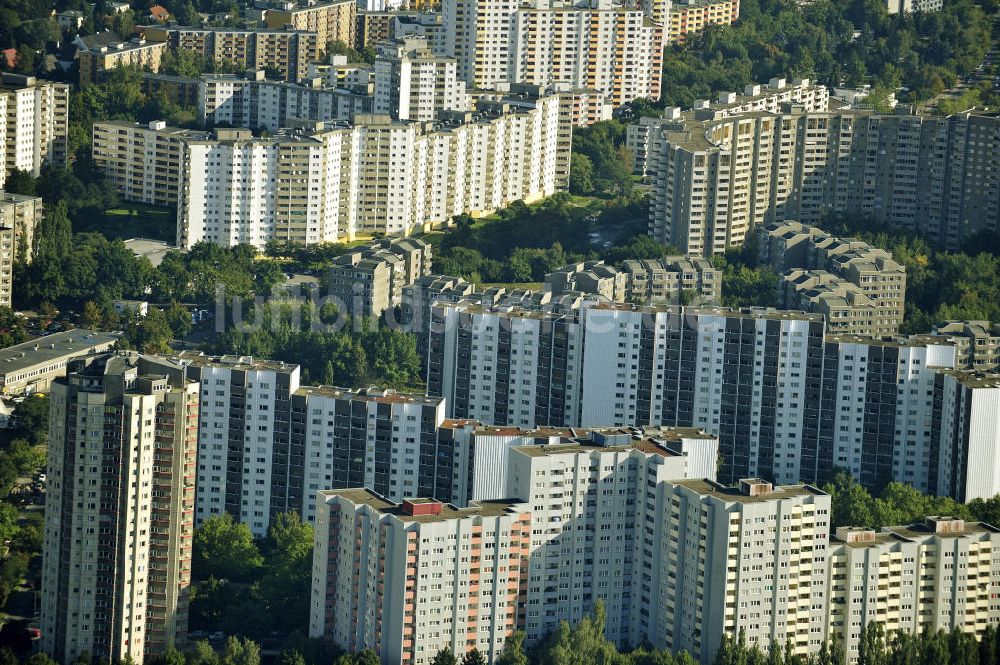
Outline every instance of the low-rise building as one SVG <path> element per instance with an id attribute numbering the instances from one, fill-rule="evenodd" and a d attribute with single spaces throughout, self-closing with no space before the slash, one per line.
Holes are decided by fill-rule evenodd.
<path id="1" fill-rule="evenodd" d="M 92 355 L 112 349 L 119 340 L 119 335 L 82 329 L 75 329 L 55 333 L 5 348 L 0 350 L 0 390 L 5 394 L 19 394 L 27 392 L 45 392 L 54 378 L 65 376 L 68 361 L 75 357 Z"/>
<path id="2" fill-rule="evenodd" d="M 879 309 L 860 287 L 826 271 L 818 270 L 792 269 L 782 275 L 779 284 L 779 303 L 782 308 L 822 314 L 827 321 L 827 329 L 830 334 L 850 334 L 877 337 L 898 332 L 895 328 L 888 330 L 874 324 Z"/>
<path id="3" fill-rule="evenodd" d="M 718 303 L 721 299 L 721 272 L 713 267 L 709 261 L 700 257 L 671 256 L 653 260 L 626 260 L 617 268 L 607 265 L 602 261 L 593 261 L 567 266 L 545 276 L 545 289 L 557 295 L 569 292 L 577 292 L 598 294 L 614 302 L 681 304 L 685 305 Z"/>
<path id="4" fill-rule="evenodd" d="M 1000 324 L 993 324 L 988 321 L 946 321 L 933 326 L 932 334 L 939 335 L 947 338 L 956 348 L 956 367 L 968 369 L 983 369 L 992 367 L 1000 363 Z"/>
<path id="5" fill-rule="evenodd" d="M 415 238 L 379 239 L 369 247 L 342 255 L 334 260 L 328 271 L 328 293 L 335 297 L 351 316 L 380 318 L 388 309 L 400 306 L 403 301 L 403 289 L 417 280 L 430 275 L 431 263 L 431 245 Z"/>
<path id="6" fill-rule="evenodd" d="M 800 298 L 791 297 L 797 282 L 804 288 L 819 288 L 830 291 L 832 298 L 843 298 L 845 302 L 816 305 L 822 309 L 833 306 L 840 311 L 854 311 L 854 315 L 839 319 L 836 326 L 858 327 L 858 333 L 876 336 L 895 335 L 903 319 L 905 303 L 906 270 L 887 251 L 876 248 L 861 240 L 836 238 L 816 227 L 795 221 L 776 221 L 762 226 L 757 231 L 759 261 L 782 273 L 797 268 L 806 272 L 792 270 L 790 281 L 786 279 L 790 301 L 798 299 L 800 308 L 804 305 Z M 862 310 L 866 303 L 859 296 L 848 296 L 849 288 L 838 280 L 852 284 L 869 300 L 871 315 L 866 318 Z M 804 276 L 814 271 L 820 271 L 819 275 Z M 830 272 L 836 279 L 821 276 Z"/>

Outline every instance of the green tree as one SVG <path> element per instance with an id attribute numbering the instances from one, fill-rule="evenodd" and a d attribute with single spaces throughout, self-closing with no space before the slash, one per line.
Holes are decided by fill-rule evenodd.
<path id="1" fill-rule="evenodd" d="M 260 646 L 255 642 L 245 638 L 242 640 L 231 635 L 227 640 L 224 651 L 221 658 L 221 665 L 260 665 Z"/>
<path id="2" fill-rule="evenodd" d="M 192 572 L 196 579 L 207 579 L 211 577 L 230 580 L 243 581 L 250 579 L 263 563 L 263 559 L 255 543 L 248 525 L 236 522 L 229 513 L 207 518 L 195 532 L 193 543 L 193 553 Z"/>
<path id="3" fill-rule="evenodd" d="M 25 440 L 31 444 L 44 444 L 47 440 L 49 416 L 49 398 L 41 394 L 36 394 L 27 397 L 16 405 L 12 414 L 14 423 L 14 436 Z"/>
<path id="4" fill-rule="evenodd" d="M 430 665 L 458 665 L 458 660 L 448 645 L 439 650 L 432 660 Z"/>
<path id="5" fill-rule="evenodd" d="M 588 195 L 592 194 L 594 190 L 593 177 L 593 165 L 590 159 L 584 154 L 573 152 L 571 156 L 569 188 L 571 193 L 583 195 Z"/>
<path id="6" fill-rule="evenodd" d="M 3 186 L 3 190 L 9 193 L 33 196 L 36 194 L 36 182 L 34 177 L 28 172 L 14 168 L 8 173 Z"/>
<path id="7" fill-rule="evenodd" d="M 519 630 L 507 638 L 504 647 L 497 660 L 495 665 L 530 665 L 530 661 L 525 651 L 525 633 Z"/>
<path id="8" fill-rule="evenodd" d="M 84 304 L 82 315 L 82 322 L 86 328 L 95 329 L 99 329 L 103 317 L 100 308 L 92 301 L 87 300 Z"/>
<path id="9" fill-rule="evenodd" d="M 172 300 L 166 312 L 166 318 L 175 338 L 182 339 L 186 337 L 191 331 L 193 327 L 192 317 L 189 311 L 176 300 Z"/>
<path id="10" fill-rule="evenodd" d="M 462 665 L 487 665 L 486 660 L 482 653 L 476 648 L 474 648 L 465 654 L 461 661 Z"/>
<path id="11" fill-rule="evenodd" d="M 290 630 L 308 621 L 311 586 L 313 539 L 313 530 L 311 524 L 302 521 L 296 512 L 277 514 L 271 521 L 265 546 L 266 558 L 263 575 L 255 588 L 255 595 L 266 605 L 276 625 L 281 625 Z"/>

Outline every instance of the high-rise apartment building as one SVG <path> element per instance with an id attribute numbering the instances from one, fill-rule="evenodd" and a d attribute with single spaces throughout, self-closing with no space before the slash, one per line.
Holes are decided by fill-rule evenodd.
<path id="1" fill-rule="evenodd" d="M 606 613 L 605 636 L 620 645 L 644 643 L 656 625 L 657 594 L 661 580 L 658 562 L 662 512 L 668 508 L 663 482 L 672 479 L 715 477 L 718 440 L 697 430 L 674 430 L 650 439 L 629 430 L 595 432 L 590 439 L 511 448 L 507 462 L 507 492 L 530 507 L 532 524 L 524 628 L 527 640 L 536 643 L 558 628 L 560 621 L 577 622 L 590 612 L 598 599 L 604 601 Z"/>
<path id="2" fill-rule="evenodd" d="M 168 127 L 164 121 L 155 121 L 145 124 L 112 121 L 101 123 L 94 123 L 92 131 L 92 157 L 95 165 L 114 186 L 121 196 L 126 200 L 165 206 L 176 205 L 178 185 L 182 173 L 185 140 L 197 138 L 207 139 L 212 135 L 205 132 Z"/>
<path id="3" fill-rule="evenodd" d="M 442 5 L 446 38 L 444 52 L 457 60 L 458 75 L 475 88 L 492 89 L 501 84 L 519 83 L 544 86 L 562 84 L 601 91 L 609 103 L 617 106 L 639 98 L 659 99 L 664 28 L 647 18 L 641 10 L 612 5 L 608 2 L 585 4 L 539 2 L 526 4 L 504 0 L 446 0 Z"/>
<path id="4" fill-rule="evenodd" d="M 831 539 L 825 587 L 828 598 L 826 635 L 843 645 L 849 663 L 859 662 L 864 630 L 872 621 L 879 621 L 887 635 L 899 632 L 914 634 L 958 630 L 980 636 L 986 628 L 1000 621 L 1000 611 L 992 590 L 1000 571 L 1000 562 L 997 557 L 1000 546 L 1000 531 L 991 525 L 938 516 L 927 516 L 923 522 L 910 525 L 885 527 L 879 531 L 846 527 L 838 528 Z"/>
<path id="5" fill-rule="evenodd" d="M 648 636 L 656 647 L 687 651 L 702 663 L 711 663 L 724 635 L 744 634 L 748 643 L 767 650 L 772 643 L 789 644 L 794 655 L 805 656 L 817 652 L 824 641 L 828 607 L 827 594 L 827 556 L 831 501 L 830 496 L 806 484 L 778 487 L 759 479 L 741 479 L 737 488 L 705 480 L 678 480 L 666 483 L 654 550 L 658 555 L 657 621 Z"/>
<path id="6" fill-rule="evenodd" d="M 72 362 L 66 377 L 58 379 L 52 385 L 48 464 L 48 479 L 40 612 L 43 650 L 60 662 L 71 662 L 83 654 L 115 661 L 128 658 L 138 662 L 185 643 L 194 516 L 199 384 L 187 378 L 182 367 L 159 359 L 131 354 L 103 354 Z"/>
<path id="7" fill-rule="evenodd" d="M 8 174 L 15 169 L 26 172 L 37 178 L 43 163 L 66 167 L 67 153 L 69 86 L 64 83 L 57 83 L 5 72 L 0 75 L 0 143 L 3 147 L 0 157 L 0 187 L 1 190 Z"/>
<path id="8" fill-rule="evenodd" d="M 647 164 L 653 179 L 649 231 L 656 240 L 673 245 L 691 255 L 713 255 L 743 244 L 752 227 L 772 221 L 794 219 L 813 224 L 829 213 L 849 213 L 913 231 L 947 247 L 955 247 L 977 231 L 994 229 L 1000 216 L 1000 189 L 996 181 L 1000 172 L 999 119 L 994 115 L 963 113 L 944 118 L 901 114 L 880 115 L 865 111 L 812 112 L 786 103 L 779 113 L 752 113 L 720 118 L 709 112 L 655 129 Z"/>
<path id="9" fill-rule="evenodd" d="M 510 35 L 511 45 L 510 81 L 543 86 L 561 84 L 601 91 L 610 105 L 617 107 L 639 98 L 659 100 L 664 38 L 663 27 L 652 22 L 639 7 L 630 8 L 605 2 L 575 4 L 538 3 L 534 6 L 523 6 L 514 13 Z M 480 41 L 493 40 L 493 35 L 486 33 L 480 36 Z"/>
<path id="10" fill-rule="evenodd" d="M 34 235 L 36 226 L 41 222 L 43 213 L 43 203 L 40 197 L 11 194 L 0 190 L 0 306 L 12 307 L 13 289 L 13 266 L 18 262 L 30 263 L 34 252 Z"/>
<path id="11" fill-rule="evenodd" d="M 383 662 L 404 665 L 427 665 L 444 646 L 461 655 L 475 647 L 491 662 L 501 653 L 505 642 L 523 624 L 524 602 L 528 580 L 527 559 L 530 545 L 531 508 L 516 501 L 486 501 L 459 508 L 428 499 L 410 499 L 395 503 L 368 490 L 348 489 L 321 492 L 317 507 L 310 636 L 329 639 L 349 652 L 372 648 Z"/>
<path id="12" fill-rule="evenodd" d="M 433 126 L 376 115 L 356 115 L 353 123 L 323 123 L 308 129 L 287 129 L 266 137 L 254 137 L 249 130 L 223 129 L 208 132 L 114 122 L 95 123 L 93 154 L 121 193 L 138 200 L 176 198 L 178 205 L 177 245 L 185 248 L 204 240 L 227 246 L 248 242 L 262 248 L 271 239 L 309 244 L 378 233 L 404 235 L 445 222 L 462 213 L 479 214 L 497 210 L 516 200 L 534 201 L 558 191 L 557 169 L 568 160 L 569 148 L 562 131 L 558 96 L 505 98 L 479 100 L 477 113 L 451 114 Z M 177 168 L 179 177 L 168 177 L 170 168 Z M 154 163 L 165 169 L 150 169 Z"/>
<path id="13" fill-rule="evenodd" d="M 726 482 L 757 475 L 785 482 L 828 482 L 837 467 L 847 469 L 867 487 L 879 488 L 894 479 L 934 492 L 933 470 L 937 463 L 931 419 L 935 373 L 955 367 L 955 350 L 945 337 L 931 336 L 876 340 L 847 335 L 827 335 L 822 315 L 768 310 L 740 310 L 585 302 L 557 313 L 467 302 L 441 303 L 431 306 L 431 327 L 427 339 L 427 393 L 446 398 L 449 417 L 474 419 L 497 426 L 696 426 L 719 436 L 724 465 L 719 477 Z"/>
<path id="14" fill-rule="evenodd" d="M 1000 373 L 983 371 L 956 370 L 939 372 L 934 378 L 931 424 L 932 457 L 935 464 L 931 471 L 930 492 L 954 497 L 964 503 L 977 498 L 990 499 L 1000 492 L 1000 460 L 997 456 L 997 442 L 1000 431 L 997 412 L 1000 404 Z"/>
<path id="15" fill-rule="evenodd" d="M 299 84 L 267 80 L 263 71 L 249 72 L 245 76 L 225 75 L 204 75 L 199 79 L 197 104 L 201 120 L 205 125 L 242 127 L 273 132 L 287 127 L 331 120 L 349 121 L 357 114 L 372 113 L 374 87 L 370 70 L 358 68 L 355 73 L 333 87 L 324 84 L 324 80 L 318 77 L 302 79 Z"/>
<path id="16" fill-rule="evenodd" d="M 306 77 L 309 64 L 319 59 L 321 54 L 326 48 L 326 42 L 320 42 L 317 33 L 301 30 L 160 26 L 147 26 L 144 34 L 146 41 L 166 43 L 173 51 L 183 50 L 197 53 L 219 66 L 238 67 L 244 69 L 278 71 L 284 80 L 296 82 Z"/>
<path id="17" fill-rule="evenodd" d="M 267 10 L 264 21 L 269 29 L 290 29 L 315 33 L 320 50 L 326 51 L 330 43 L 338 42 L 351 47 L 355 44 L 357 4 L 354 0 L 304 0 L 298 3 L 287 0 Z"/>
<path id="18" fill-rule="evenodd" d="M 375 62 L 374 112 L 388 115 L 403 120 L 434 121 L 441 110 L 466 111 L 470 110 L 470 102 L 465 89 L 465 82 L 457 79 L 456 59 L 435 55 L 426 39 L 419 37 L 408 37 L 392 42 L 379 43 Z"/>
<path id="19" fill-rule="evenodd" d="M 694 117 L 707 116 L 718 118 L 753 112 L 778 112 L 783 102 L 792 102 L 801 106 L 808 112 L 828 110 L 829 92 L 826 86 L 814 84 L 808 79 L 793 79 L 789 82 L 783 78 L 774 77 L 766 84 L 746 85 L 742 94 L 727 92 L 719 93 L 716 101 L 696 100 L 692 109 L 686 112 L 678 107 L 667 107 L 660 118 L 642 117 L 635 123 L 629 124 L 626 130 L 626 145 L 633 160 L 633 169 L 636 174 L 647 176 L 653 139 L 668 131 L 682 131 L 685 123 Z"/>
<path id="20" fill-rule="evenodd" d="M 696 33 L 712 25 L 731 25 L 739 18 L 740 6 L 739 0 L 691 0 L 679 1 L 669 3 L 669 9 L 667 42 L 671 44 L 681 44 L 685 43 L 689 34 Z"/>
<path id="21" fill-rule="evenodd" d="M 98 84 L 106 76 L 108 71 L 125 66 L 134 66 L 140 69 L 146 69 L 158 73 L 163 55 L 169 50 L 166 42 L 148 41 L 143 38 L 130 41 L 99 45 L 92 48 L 81 49 L 78 53 L 80 85 Z"/>

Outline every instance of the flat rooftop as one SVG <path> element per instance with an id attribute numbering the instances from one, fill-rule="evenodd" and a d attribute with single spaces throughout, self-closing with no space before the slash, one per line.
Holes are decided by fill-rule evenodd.
<path id="1" fill-rule="evenodd" d="M 950 370 L 939 370 L 939 373 L 954 377 L 959 383 L 969 388 L 976 389 L 993 389 L 1000 388 L 1000 373 L 996 372 L 973 370 Z"/>
<path id="2" fill-rule="evenodd" d="M 339 496 L 359 505 L 366 505 L 384 514 L 393 515 L 405 522 L 432 523 L 474 517 L 497 517 L 529 509 L 521 502 L 506 500 L 471 502 L 468 507 L 460 508 L 450 504 L 443 504 L 440 514 L 411 515 L 404 512 L 401 504 L 395 503 L 368 489 L 360 488 L 356 489 L 328 490 L 319 493 L 327 499 Z M 414 504 L 428 503 L 428 500 L 410 499 Z"/>
<path id="3" fill-rule="evenodd" d="M 180 364 L 198 367 L 216 367 L 243 370 L 269 370 L 279 372 L 293 372 L 299 365 L 286 363 L 278 360 L 262 359 L 256 359 L 252 356 L 225 355 L 219 356 L 206 355 L 196 351 L 183 351 L 169 356 L 171 360 Z"/>
<path id="4" fill-rule="evenodd" d="M 177 251 L 186 252 L 186 250 L 162 241 L 143 238 L 132 238 L 124 241 L 125 246 L 129 249 L 137 256 L 143 256 L 147 258 L 154 267 L 159 266 L 167 252 L 172 251 Z"/>
<path id="5" fill-rule="evenodd" d="M 768 501 L 813 496 L 827 496 L 826 493 L 810 485 L 796 485 L 774 486 L 770 492 L 755 496 L 750 496 L 741 492 L 739 488 L 726 486 L 707 479 L 701 480 L 689 480 L 671 481 L 671 484 L 685 487 L 705 496 L 710 496 L 727 502 L 746 503 L 762 503 Z"/>
<path id="6" fill-rule="evenodd" d="M 389 390 L 385 390 L 378 388 L 370 388 L 357 390 L 340 387 L 319 385 L 321 386 L 302 386 L 293 394 L 301 396 L 313 395 L 392 404 L 420 404 L 432 406 L 436 406 L 443 401 L 444 397 L 430 397 L 412 393 L 399 393 Z"/>
<path id="7" fill-rule="evenodd" d="M 0 350 L 0 374 L 6 375 L 13 374 L 25 369 L 66 357 L 86 354 L 96 347 L 113 345 L 120 337 L 115 334 L 84 329 L 67 330 L 38 338 Z"/>

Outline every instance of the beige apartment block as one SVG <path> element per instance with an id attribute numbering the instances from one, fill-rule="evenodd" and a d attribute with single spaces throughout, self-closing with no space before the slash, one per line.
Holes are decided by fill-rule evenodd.
<path id="1" fill-rule="evenodd" d="M 207 137 L 207 133 L 170 127 L 160 120 L 145 124 L 122 121 L 94 122 L 92 140 L 92 154 L 95 166 L 103 173 L 125 200 L 167 206 L 177 204 L 178 183 L 181 177 L 183 163 L 184 141 L 199 137 Z"/>
<path id="2" fill-rule="evenodd" d="M 831 213 L 854 214 L 913 231 L 952 249 L 977 231 L 995 229 L 1000 215 L 1000 146 L 999 117 L 994 114 L 966 112 L 945 118 L 898 113 L 887 116 L 859 110 L 809 112 L 802 106 L 784 103 L 779 113 L 753 112 L 720 119 L 707 112 L 664 127 L 652 142 L 647 162 L 653 180 L 649 231 L 653 237 L 693 255 L 709 256 L 743 244 L 752 227 L 769 222 L 794 219 L 815 224 Z"/>
<path id="3" fill-rule="evenodd" d="M 947 337 L 955 345 L 957 366 L 963 366 L 968 369 L 983 369 L 992 367 L 1000 363 L 1000 325 L 985 321 L 947 321 L 935 325 L 932 329 L 933 334 Z"/>
<path id="4" fill-rule="evenodd" d="M 315 33 L 320 50 L 326 52 L 329 43 L 338 42 L 350 46 L 355 44 L 357 13 L 357 3 L 352 0 L 303 0 L 299 3 L 289 2 L 280 3 L 279 7 L 266 10 L 265 23 L 269 29 L 290 29 Z"/>
<path id="5" fill-rule="evenodd" d="M 906 276 L 905 267 L 896 262 L 890 253 L 853 238 L 836 238 L 816 227 L 793 220 L 771 222 L 760 227 L 757 232 L 759 262 L 768 264 L 778 272 L 793 271 L 792 279 L 801 280 L 802 288 L 814 288 L 823 285 L 833 298 L 842 299 L 848 294 L 845 286 L 838 286 L 831 280 L 804 279 L 801 271 L 830 273 L 837 278 L 855 286 L 867 297 L 871 312 L 867 332 L 862 332 L 863 326 L 854 332 L 876 336 L 896 334 L 904 316 Z M 851 321 L 860 326 L 865 318 L 859 309 L 855 318 L 848 317 L 837 322 L 837 328 L 851 325 Z M 847 301 L 839 303 L 841 310 L 849 309 Z M 864 301 L 852 296 L 859 308 Z M 796 291 L 794 284 L 787 285 Z M 805 307 L 805 303 L 800 301 L 799 306 Z"/>
<path id="6" fill-rule="evenodd" d="M 140 69 L 148 69 L 154 73 L 159 71 L 161 59 L 168 49 L 168 45 L 164 42 L 148 41 L 144 39 L 135 39 L 131 41 L 99 46 L 94 49 L 81 50 L 78 55 L 81 85 L 99 83 L 107 71 L 124 66 L 134 66 Z"/>
<path id="7" fill-rule="evenodd" d="M 183 368 L 163 360 L 132 354 L 104 354 L 71 362 L 67 376 L 56 381 L 51 390 L 51 419 L 40 611 L 43 651 L 60 662 L 71 662 L 84 654 L 116 661 L 129 658 L 137 663 L 186 643 L 193 529 L 198 422 L 199 384 L 186 379 Z"/>
<path id="8" fill-rule="evenodd" d="M 0 306 L 11 307 L 13 290 L 13 268 L 16 262 L 30 263 L 34 253 L 34 236 L 37 225 L 41 222 L 43 213 L 42 198 L 8 193 L 0 190 Z"/>
<path id="9" fill-rule="evenodd" d="M 704 664 L 712 661 L 724 635 L 744 634 L 748 644 L 767 650 L 773 642 L 790 645 L 792 653 L 801 657 L 817 652 L 824 639 L 828 608 L 826 551 L 830 526 L 831 496 L 809 485 L 775 486 L 761 479 L 742 479 L 736 488 L 705 480 L 668 481 L 659 541 L 659 618 L 650 638 L 655 646 L 676 651 L 684 649 Z"/>
<path id="10" fill-rule="evenodd" d="M 933 516 L 915 525 L 885 527 L 879 531 L 847 527 L 838 528 L 830 543 L 827 579 L 822 584 L 827 589 L 829 606 L 826 633 L 829 639 L 837 639 L 844 646 L 848 662 L 857 662 L 864 630 L 871 621 L 879 621 L 887 635 L 896 632 L 915 634 L 956 629 L 977 635 L 1000 620 L 1000 610 L 991 591 L 1000 572 L 1000 531 L 987 524 Z"/>
<path id="11" fill-rule="evenodd" d="M 673 44 L 684 44 L 689 34 L 696 33 L 711 25 L 731 25 L 739 18 L 740 6 L 739 0 L 689 0 L 685 2 L 675 2 L 669 5 L 669 30 L 666 42 Z"/>
<path id="12" fill-rule="evenodd" d="M 685 123 L 699 117 L 722 118 L 756 111 L 779 112 L 782 103 L 790 102 L 800 105 L 808 112 L 828 110 L 829 92 L 826 86 L 814 84 L 808 79 L 793 79 L 789 81 L 784 78 L 775 77 L 765 84 L 754 84 L 745 86 L 742 95 L 735 92 L 720 92 L 715 101 L 704 99 L 695 101 L 692 109 L 685 111 L 678 107 L 665 108 L 662 117 L 642 117 L 636 122 L 628 125 L 626 132 L 626 146 L 633 160 L 633 169 L 636 174 L 647 176 L 651 153 L 655 142 L 659 145 L 665 132 L 684 131 Z"/>
<path id="13" fill-rule="evenodd" d="M 11 170 L 18 169 L 37 177 L 43 164 L 50 164 L 66 167 L 67 161 L 69 85 L 5 72 L 0 75 L 0 143 L 3 147 L 0 157 L 0 190 Z"/>
<path id="14" fill-rule="evenodd" d="M 298 30 L 213 28 L 166 26 L 151 26 L 146 28 L 145 37 L 148 41 L 166 42 L 172 50 L 186 50 L 198 53 L 220 66 L 234 66 L 243 69 L 278 70 L 284 80 L 295 82 L 306 77 L 309 64 L 319 59 L 326 45 L 320 43 L 316 33 Z"/>
<path id="15" fill-rule="evenodd" d="M 897 326 L 881 327 L 875 324 L 879 309 L 860 287 L 831 273 L 821 270 L 792 269 L 782 275 L 779 283 L 780 305 L 783 309 L 799 310 L 822 314 L 827 322 L 827 331 L 831 334 L 851 334 L 876 337 L 897 334 Z"/>

